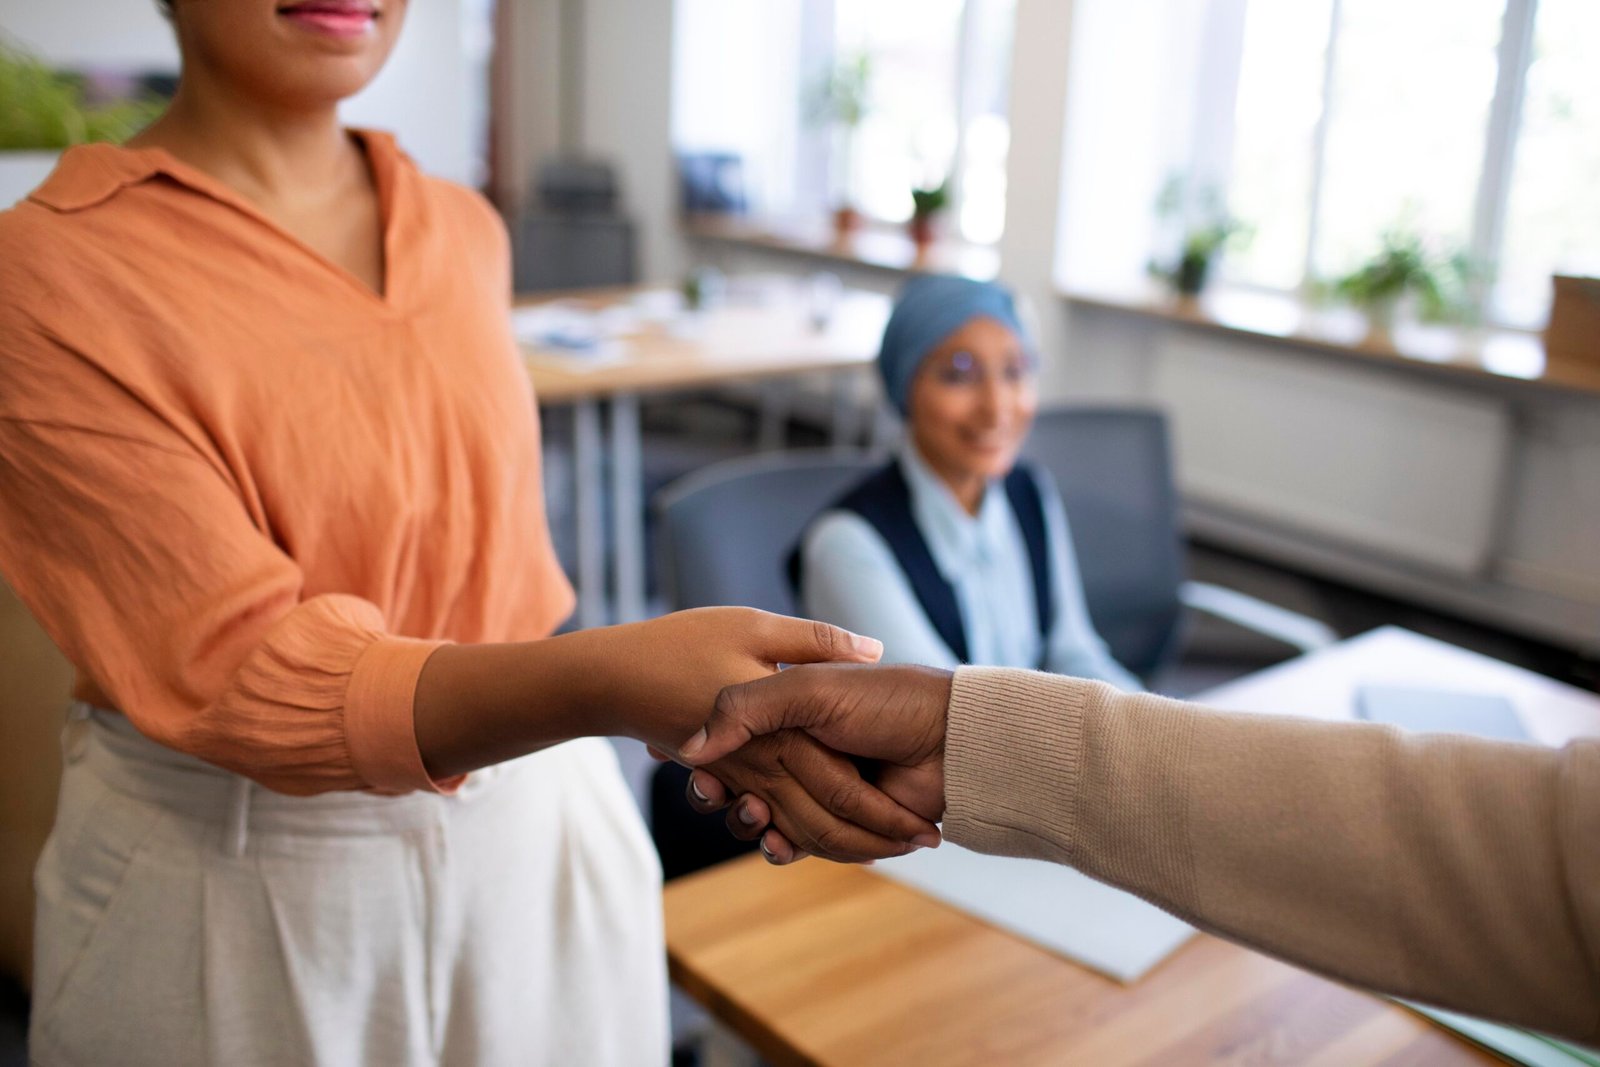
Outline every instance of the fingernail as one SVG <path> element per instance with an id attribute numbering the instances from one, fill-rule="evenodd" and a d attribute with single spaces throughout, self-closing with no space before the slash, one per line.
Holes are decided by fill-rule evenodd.
<path id="1" fill-rule="evenodd" d="M 853 635 L 853 647 L 858 654 L 874 659 L 880 658 L 883 652 L 883 645 L 879 640 L 859 635 Z"/>
<path id="2" fill-rule="evenodd" d="M 763 839 L 759 843 L 759 848 L 770 864 L 779 862 L 776 856 L 768 847 Z"/>
<path id="3" fill-rule="evenodd" d="M 706 729 L 702 728 L 679 748 L 679 754 L 686 759 L 691 758 L 704 748 L 708 740 Z"/>
<path id="4" fill-rule="evenodd" d="M 941 842 L 941 837 L 936 834 L 923 833 L 912 838 L 910 843 L 918 848 L 938 848 Z"/>
<path id="5" fill-rule="evenodd" d="M 702 792 L 692 774 L 689 780 L 689 787 L 694 796 L 703 803 L 710 803 L 710 798 Z"/>
<path id="6" fill-rule="evenodd" d="M 748 826 L 753 826 L 757 825 L 757 820 L 748 805 L 743 805 L 738 809 L 737 816 L 740 822 Z"/>

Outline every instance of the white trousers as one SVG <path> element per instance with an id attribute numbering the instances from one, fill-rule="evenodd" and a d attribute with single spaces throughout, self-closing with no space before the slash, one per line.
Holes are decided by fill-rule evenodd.
<path id="1" fill-rule="evenodd" d="M 457 796 L 333 794 L 301 799 L 284 796 L 142 738 L 121 715 L 80 708 L 68 732 L 59 814 L 36 873 L 38 902 L 31 1054 L 36 1064 L 265 1065 L 660 1065 L 669 1057 L 659 866 L 609 744 L 599 739 L 574 742 L 474 775 Z"/>

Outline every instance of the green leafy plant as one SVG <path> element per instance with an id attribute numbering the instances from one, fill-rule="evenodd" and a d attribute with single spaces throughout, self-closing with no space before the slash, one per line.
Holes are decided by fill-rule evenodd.
<path id="1" fill-rule="evenodd" d="M 832 66 L 820 73 L 807 95 L 805 113 L 807 120 L 814 125 L 837 125 L 853 131 L 869 113 L 872 70 L 870 55 L 861 53 L 839 58 Z"/>
<path id="2" fill-rule="evenodd" d="M 831 180 L 836 201 L 834 224 L 837 237 L 843 241 L 859 224 L 859 216 L 850 203 L 850 192 L 855 131 L 869 112 L 872 65 L 870 57 L 864 53 L 840 57 L 820 74 L 805 94 L 804 105 L 805 118 L 811 125 L 831 128 L 837 138 L 831 162 Z"/>
<path id="3" fill-rule="evenodd" d="M 1419 315 L 1427 321 L 1462 319 L 1470 309 L 1469 286 L 1480 273 L 1465 254 L 1439 252 L 1414 230 L 1398 227 L 1383 233 L 1379 251 L 1362 266 L 1332 282 L 1332 294 L 1368 312 L 1376 328 L 1388 328 L 1397 305 L 1408 295 L 1416 298 Z"/>
<path id="4" fill-rule="evenodd" d="M 1206 188 L 1195 198 L 1187 194 L 1185 179 L 1180 175 L 1173 175 L 1165 183 L 1156 203 L 1157 216 L 1167 227 L 1179 231 L 1176 254 L 1166 263 L 1154 258 L 1147 267 L 1150 273 L 1168 283 L 1179 293 L 1188 296 L 1198 295 L 1204 288 L 1215 263 L 1226 248 L 1249 239 L 1253 230 L 1228 212 L 1214 189 Z"/>
<path id="5" fill-rule="evenodd" d="M 90 141 L 121 141 L 134 134 L 158 114 L 162 105 L 158 100 L 146 99 L 95 106 L 85 102 L 82 81 L 54 71 L 37 58 L 15 47 L 0 41 L 0 151 L 51 151 Z"/>
<path id="6" fill-rule="evenodd" d="M 948 208 L 950 196 L 949 180 L 947 179 L 933 188 L 918 187 L 911 190 L 914 218 L 931 218 Z"/>

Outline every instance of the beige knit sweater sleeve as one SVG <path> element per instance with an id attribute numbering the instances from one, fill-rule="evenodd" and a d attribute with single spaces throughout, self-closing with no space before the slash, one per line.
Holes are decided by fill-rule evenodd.
<path id="1" fill-rule="evenodd" d="M 1101 683 L 1010 669 L 964 668 L 955 675 L 947 733 L 945 835 L 978 851 L 1054 860 L 1137 894 L 1206 930 L 1356 985 L 1600 1045 L 1600 741 L 1578 741 L 1558 750 L 1440 735 L 1409 735 L 1385 726 L 1220 712 L 1148 695 L 1124 695 Z"/>

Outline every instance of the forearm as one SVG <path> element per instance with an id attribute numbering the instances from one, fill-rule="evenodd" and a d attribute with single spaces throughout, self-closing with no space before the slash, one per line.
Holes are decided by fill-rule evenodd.
<path id="1" fill-rule="evenodd" d="M 668 689 L 657 690 L 655 700 L 638 693 L 623 694 L 618 675 L 638 668 L 627 661 L 616 627 L 586 630 L 534 642 L 443 646 L 430 657 L 417 682 L 413 711 L 417 743 L 429 773 L 441 780 L 584 736 L 627 736 L 669 747 L 694 731 L 709 711 L 711 692 L 696 717 L 685 713 L 690 702 Z"/>
<path id="2" fill-rule="evenodd" d="M 1212 712 L 1160 698 L 1119 696 L 1103 686 L 1018 672 L 963 671 L 953 691 L 947 745 L 948 837 L 978 849 L 1054 859 L 1139 894 L 1205 928 L 1311 968 L 1372 988 L 1595 1040 L 1600 964 L 1593 953 L 1600 916 L 1600 858 L 1591 843 L 1600 837 L 1599 755 L 1578 745 L 1562 752 L 1449 737 L 1408 737 L 1382 727 Z"/>

